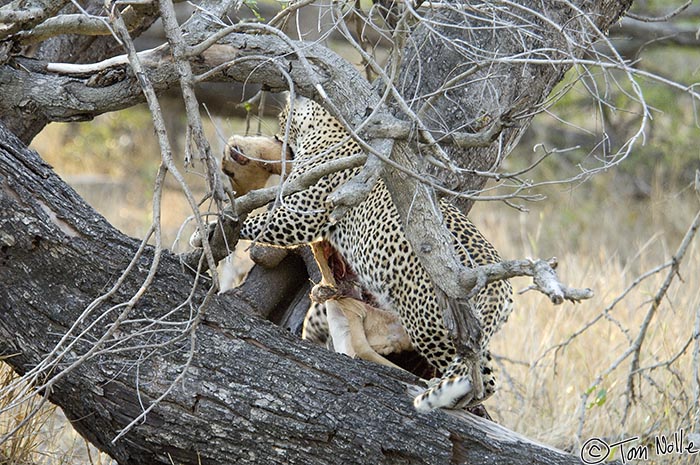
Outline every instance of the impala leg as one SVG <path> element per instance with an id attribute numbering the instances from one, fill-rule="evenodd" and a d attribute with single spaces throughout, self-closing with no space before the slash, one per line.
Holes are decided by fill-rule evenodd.
<path id="1" fill-rule="evenodd" d="M 339 298 L 340 307 L 344 314 L 348 322 L 351 342 L 353 348 L 358 358 L 399 369 L 401 368 L 376 352 L 371 346 L 368 341 L 364 325 L 364 320 L 367 314 L 366 305 L 358 300 L 350 298 Z"/>
<path id="2" fill-rule="evenodd" d="M 365 304 L 355 298 L 333 296 L 326 300 L 329 328 L 333 341 L 335 351 L 359 358 L 395 368 L 401 368 L 377 353 L 369 344 L 365 330 L 364 321 L 367 314 Z M 320 295 L 319 286 L 323 288 L 337 288 L 337 284 L 320 242 L 316 242 L 310 245 L 322 277 L 321 283 L 312 291 L 312 295 Z M 345 321 L 338 314 L 340 309 Z"/>

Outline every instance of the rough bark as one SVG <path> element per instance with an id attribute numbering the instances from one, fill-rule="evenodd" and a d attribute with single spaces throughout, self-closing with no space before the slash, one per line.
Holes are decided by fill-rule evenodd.
<path id="1" fill-rule="evenodd" d="M 566 464 L 578 463 L 576 457 L 532 442 L 491 423 L 465 414 L 450 415 L 442 411 L 420 416 L 412 408 L 407 388 L 417 382 L 413 376 L 392 369 L 349 359 L 308 344 L 272 324 L 250 314 L 277 304 L 259 299 L 267 284 L 274 285 L 274 278 L 264 272 L 234 295 L 216 295 L 206 307 L 204 319 L 196 330 L 195 354 L 180 384 L 142 422 L 113 444 L 114 435 L 134 418 L 171 383 L 188 359 L 189 339 L 174 343 L 170 333 L 154 332 L 127 344 L 135 349 L 95 356 L 53 385 L 47 396 L 62 407 L 78 431 L 121 464 L 165 463 L 267 463 L 342 464 L 356 463 L 487 464 L 492 462 Z M 138 242 L 119 233 L 79 198 L 44 162 L 4 128 L 0 132 L 0 356 L 18 354 L 6 360 L 21 374 L 39 363 L 87 306 L 125 268 L 138 248 Z M 157 317 L 186 300 L 194 282 L 175 257 L 165 252 L 155 281 L 130 314 L 132 318 Z M 99 308 L 97 313 L 132 296 L 146 275 L 151 252 L 150 248 L 116 294 Z M 90 336 L 63 360 L 53 377 L 89 347 Z M 207 290 L 202 285 L 193 293 L 193 306 L 204 300 Z M 170 317 L 170 321 L 187 321 L 189 307 Z M 143 349 L 139 344 L 165 344 L 161 349 Z M 138 330 L 138 322 L 123 327 L 127 333 Z"/>
<path id="2" fill-rule="evenodd" d="M 124 109 L 144 101 L 137 79 L 124 60 L 119 64 L 100 69 L 66 73 L 57 72 L 46 61 L 17 57 L 12 63 L 0 66 L 0 88 L 5 96 L 0 102 L 0 111 L 17 107 L 26 109 L 25 117 L 29 117 L 32 111 L 37 111 L 49 121 L 78 121 L 89 120 L 102 113 Z M 193 63 L 194 71 L 200 73 L 233 59 L 253 55 L 279 56 L 278 63 L 284 68 L 290 69 L 299 93 L 312 95 L 316 92 L 309 82 L 313 79 L 322 82 L 346 115 L 353 115 L 349 122 L 360 122 L 370 98 L 371 87 L 365 82 L 359 99 L 352 94 L 352 87 L 345 78 L 350 77 L 357 79 L 359 75 L 351 65 L 332 52 L 320 46 L 312 46 L 304 49 L 313 66 L 309 70 L 302 68 L 295 56 L 288 56 L 289 46 L 276 36 L 252 36 L 241 33 L 233 33 L 224 40 L 226 45 L 214 46 Z M 269 62 L 266 67 L 250 61 L 217 74 L 211 78 L 224 82 L 263 82 L 272 91 L 284 91 L 288 85 L 278 68 Z M 148 77 L 157 91 L 164 91 L 178 84 L 178 76 L 173 63 L 166 50 L 158 50 L 143 58 Z M 204 30 L 186 36 L 191 44 L 206 37 L 208 31 Z"/>

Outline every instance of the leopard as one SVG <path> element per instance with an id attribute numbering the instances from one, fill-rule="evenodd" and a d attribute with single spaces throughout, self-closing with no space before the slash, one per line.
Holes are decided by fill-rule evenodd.
<path id="1" fill-rule="evenodd" d="M 241 228 L 239 238 L 279 247 L 295 247 L 323 240 L 328 241 L 351 267 L 363 289 L 372 295 L 380 308 L 396 313 L 413 346 L 434 367 L 439 377 L 430 381 L 427 388 L 413 399 L 415 410 L 424 412 L 439 408 L 457 409 L 480 405 L 496 391 L 496 382 L 488 345 L 493 335 L 503 326 L 513 309 L 512 288 L 507 280 L 494 281 L 485 285 L 470 298 L 482 332 L 478 356 L 480 375 L 474 378 L 471 365 L 459 354 L 443 321 L 443 310 L 430 277 L 419 261 L 404 231 L 401 218 L 381 178 L 362 202 L 350 209 L 339 219 L 332 217 L 329 196 L 355 176 L 361 168 L 357 167 L 328 174 L 306 189 L 285 196 L 269 211 L 248 216 Z M 362 148 L 336 118 L 317 102 L 304 97 L 296 97 L 288 102 L 279 115 L 280 128 L 286 128 L 285 133 L 274 137 L 275 143 L 269 146 L 278 153 L 263 158 L 291 159 L 291 169 L 285 175 L 285 182 L 291 183 L 312 170 L 331 161 L 362 153 Z M 439 205 L 446 227 L 452 233 L 454 250 L 463 265 L 470 267 L 498 263 L 501 259 L 499 253 L 466 216 L 446 199 L 440 199 Z M 304 325 L 307 338 L 321 340 L 326 337 L 325 308 L 316 305 L 311 308 Z M 484 386 L 474 386 L 475 380 Z"/>

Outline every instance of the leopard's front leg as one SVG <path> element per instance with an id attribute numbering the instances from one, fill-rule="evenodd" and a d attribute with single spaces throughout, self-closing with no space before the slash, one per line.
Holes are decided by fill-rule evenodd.
<path id="1" fill-rule="evenodd" d="M 244 223 L 240 233 L 240 239 L 255 241 L 266 244 L 282 247 L 288 247 L 309 244 L 325 236 L 329 228 L 328 215 L 325 209 L 308 210 L 302 198 L 306 191 L 292 195 L 285 199 L 284 205 L 275 207 L 270 211 L 249 216 Z"/>

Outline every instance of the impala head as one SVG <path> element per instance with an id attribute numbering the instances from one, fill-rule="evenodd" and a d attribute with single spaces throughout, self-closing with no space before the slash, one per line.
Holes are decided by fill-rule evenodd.
<path id="1" fill-rule="evenodd" d="M 234 135 L 227 141 L 222 162 L 222 170 L 230 179 L 231 184 L 238 197 L 253 190 L 265 187 L 267 181 L 272 174 L 283 175 L 283 165 L 282 154 L 283 144 L 278 138 L 266 136 L 242 136 Z M 288 174 L 291 170 L 291 151 L 284 157 L 284 173 Z"/>

